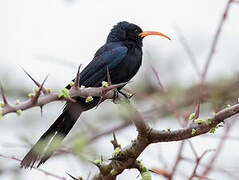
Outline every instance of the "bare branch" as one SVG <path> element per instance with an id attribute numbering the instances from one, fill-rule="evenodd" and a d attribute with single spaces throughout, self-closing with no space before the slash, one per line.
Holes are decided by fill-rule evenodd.
<path id="1" fill-rule="evenodd" d="M 37 171 L 44 173 L 46 176 L 50 176 L 55 178 L 57 179 L 64 180 L 68 180 L 64 177 L 62 177 L 54 174 L 50 172 L 46 171 L 45 170 L 33 167 L 31 167 Z M 12 157 L 3 155 L 0 154 L 0 157 L 8 159 L 11 159 L 16 161 L 21 162 L 21 159 L 16 158 L 15 156 L 10 156 Z"/>
<path id="2" fill-rule="evenodd" d="M 4 104 L 4 106 L 8 105 L 7 99 L 3 88 L 1 84 L 0 83 L 1 92 Z"/>
<path id="3" fill-rule="evenodd" d="M 179 39 L 181 43 L 188 55 L 191 63 L 192 63 L 192 65 L 196 73 L 200 78 L 201 76 L 200 72 L 197 62 L 197 60 L 192 50 L 188 44 L 187 40 L 186 39 L 183 35 L 184 34 L 180 32 L 182 31 L 177 27 L 176 28 Z"/>
<path id="4" fill-rule="evenodd" d="M 214 37 L 210 51 L 206 61 L 206 63 L 204 67 L 204 70 L 202 74 L 201 82 L 202 84 L 205 80 L 206 75 L 211 61 L 213 57 L 215 51 L 219 38 L 220 35 L 225 21 L 227 17 L 230 7 L 230 6 L 233 1 L 234 0 L 228 0 L 227 4 L 220 21 L 216 32 L 214 36 Z"/>

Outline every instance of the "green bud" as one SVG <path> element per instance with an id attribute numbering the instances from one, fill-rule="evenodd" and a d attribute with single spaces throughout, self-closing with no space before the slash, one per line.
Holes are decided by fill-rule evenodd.
<path id="1" fill-rule="evenodd" d="M 195 115 L 195 113 L 191 113 L 189 117 L 189 121 L 190 120 L 194 119 Z"/>
<path id="2" fill-rule="evenodd" d="M 50 93 L 51 93 L 51 88 L 46 88 L 47 92 Z"/>
<path id="3" fill-rule="evenodd" d="M 88 96 L 85 101 L 87 103 L 93 100 L 93 97 L 92 96 Z"/>
<path id="4" fill-rule="evenodd" d="M 72 81 L 70 83 L 71 88 L 73 86 L 74 86 L 75 83 Z"/>
<path id="5" fill-rule="evenodd" d="M 152 179 L 151 174 L 149 171 L 146 171 L 141 173 L 141 178 L 142 176 L 141 180 L 151 180 Z"/>
<path id="6" fill-rule="evenodd" d="M 231 105 L 229 104 L 227 104 L 227 107 L 231 107 Z"/>
<path id="7" fill-rule="evenodd" d="M 28 96 L 29 98 L 30 96 L 30 98 L 34 96 L 34 94 L 33 93 L 29 93 Z"/>
<path id="8" fill-rule="evenodd" d="M 83 86 L 82 84 L 80 88 L 85 88 L 84 84 Z"/>
<path id="9" fill-rule="evenodd" d="M 82 176 L 78 176 L 78 180 L 83 180 Z"/>
<path id="10" fill-rule="evenodd" d="M 209 132 L 212 133 L 216 132 L 215 131 L 215 127 L 214 127 L 212 128 L 211 128 Z"/>
<path id="11" fill-rule="evenodd" d="M 143 167 L 143 164 L 141 160 L 137 161 L 139 162 L 141 167 Z"/>
<path id="12" fill-rule="evenodd" d="M 34 92 L 37 93 L 39 90 L 39 88 L 34 88 Z"/>
<path id="13" fill-rule="evenodd" d="M 20 109 L 16 111 L 16 113 L 19 117 L 22 113 L 22 110 Z"/>
<path id="14" fill-rule="evenodd" d="M 2 108 L 6 105 L 4 103 L 0 103 L 0 107 Z"/>
<path id="15" fill-rule="evenodd" d="M 100 165 L 101 161 L 101 160 L 98 159 L 93 162 L 97 165 Z"/>
<path id="16" fill-rule="evenodd" d="M 16 99 L 15 104 L 16 105 L 18 105 L 20 103 L 19 99 Z"/>
<path id="17" fill-rule="evenodd" d="M 212 120 L 212 118 L 206 118 L 206 119 L 205 121 L 207 125 L 210 125 Z"/>
<path id="18" fill-rule="evenodd" d="M 219 128 L 220 126 L 218 123 L 215 127 L 215 128 Z"/>
<path id="19" fill-rule="evenodd" d="M 109 82 L 103 81 L 102 82 L 102 87 L 108 87 L 109 84 L 107 83 Z"/>
<path id="20" fill-rule="evenodd" d="M 60 93 L 58 94 L 58 98 L 64 97 L 65 98 L 70 98 L 69 94 L 69 90 L 65 88 L 64 89 L 60 89 Z"/>
<path id="21" fill-rule="evenodd" d="M 117 147 L 114 151 L 113 153 L 113 157 L 116 157 L 121 151 L 121 149 Z"/>
<path id="22" fill-rule="evenodd" d="M 197 119 L 196 120 L 195 118 L 194 123 L 199 124 L 203 122 L 204 121 L 200 118 Z"/>
<path id="23" fill-rule="evenodd" d="M 2 117 L 2 110 L 0 110 L 0 120 Z"/>
<path id="24" fill-rule="evenodd" d="M 110 172 L 111 175 L 114 176 L 118 173 L 117 172 L 115 169 L 112 169 Z"/>
<path id="25" fill-rule="evenodd" d="M 192 135 L 196 133 L 196 130 L 193 128 L 191 133 Z"/>
<path id="26" fill-rule="evenodd" d="M 140 172 L 145 172 L 149 170 L 144 166 L 142 166 L 142 171 Z"/>

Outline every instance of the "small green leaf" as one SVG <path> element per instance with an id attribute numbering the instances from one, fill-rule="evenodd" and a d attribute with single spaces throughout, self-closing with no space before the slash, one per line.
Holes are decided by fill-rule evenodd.
<path id="1" fill-rule="evenodd" d="M 195 118 L 194 123 L 199 124 L 203 122 L 204 121 L 200 118 L 197 119 L 196 120 Z"/>
<path id="2" fill-rule="evenodd" d="M 70 83 L 71 88 L 73 86 L 74 86 L 75 83 L 72 81 Z"/>
<path id="3" fill-rule="evenodd" d="M 191 133 L 192 135 L 196 133 L 196 130 L 193 128 Z"/>
<path id="4" fill-rule="evenodd" d="M 194 119 L 195 115 L 195 113 L 191 113 L 189 117 L 189 121 L 190 120 Z"/>
<path id="5" fill-rule="evenodd" d="M 82 176 L 78 176 L 78 180 L 83 180 Z"/>
<path id="6" fill-rule="evenodd" d="M 47 92 L 50 93 L 51 93 L 51 88 L 46 88 Z"/>
<path id="7" fill-rule="evenodd" d="M 16 113 L 19 117 L 22 113 L 22 110 L 20 109 L 16 111 Z"/>
<path id="8" fill-rule="evenodd" d="M 39 88 L 34 88 L 34 92 L 37 93 L 39 90 Z"/>
<path id="9" fill-rule="evenodd" d="M 117 172 L 115 169 L 112 169 L 110 172 L 111 175 L 114 176 L 118 173 Z"/>
<path id="10" fill-rule="evenodd" d="M 139 162 L 141 167 L 143 167 L 143 164 L 141 160 L 137 161 Z"/>
<path id="11" fill-rule="evenodd" d="M 151 180 L 152 176 L 151 178 L 151 174 L 148 170 L 146 171 L 142 171 L 141 174 L 141 178 L 142 176 L 141 180 Z"/>
<path id="12" fill-rule="evenodd" d="M 15 104 L 16 105 L 18 105 L 20 103 L 19 99 L 16 99 Z"/>
<path id="13" fill-rule="evenodd" d="M 60 93 L 58 94 L 58 98 L 64 97 L 65 98 L 70 98 L 69 94 L 69 90 L 65 88 L 64 89 L 60 89 Z"/>
<path id="14" fill-rule="evenodd" d="M 85 88 L 84 84 L 83 86 L 82 84 L 80 88 Z"/>
<path id="15" fill-rule="evenodd" d="M 211 128 L 209 132 L 212 133 L 214 133 L 216 128 L 214 127 L 212 128 Z"/>
<path id="16" fill-rule="evenodd" d="M 28 96 L 29 98 L 30 96 L 30 98 L 34 96 L 34 94 L 33 93 L 29 93 Z"/>
<path id="17" fill-rule="evenodd" d="M 0 107 L 3 108 L 5 104 L 4 103 L 0 103 Z"/>
<path id="18" fill-rule="evenodd" d="M 95 164 L 100 165 L 101 161 L 101 160 L 98 159 L 94 161 Z"/>
<path id="19" fill-rule="evenodd" d="M 107 83 L 109 82 L 103 81 L 102 82 L 102 87 L 108 87 L 109 84 Z"/>
<path id="20" fill-rule="evenodd" d="M 215 116 L 217 114 L 214 112 L 212 112 L 212 116 Z"/>
<path id="21" fill-rule="evenodd" d="M 121 151 L 121 149 L 117 147 L 114 151 L 113 153 L 113 157 L 116 157 Z"/>
<path id="22" fill-rule="evenodd" d="M 0 120 L 2 117 L 2 110 L 0 110 Z"/>
<path id="23" fill-rule="evenodd" d="M 212 118 L 206 118 L 206 119 L 205 121 L 207 125 L 210 125 L 212 120 Z"/>
<path id="24" fill-rule="evenodd" d="M 145 172 L 149 170 L 144 166 L 142 166 L 142 171 L 140 172 Z"/>
<path id="25" fill-rule="evenodd" d="M 88 96 L 85 101 L 87 103 L 93 100 L 93 97 L 92 96 Z"/>

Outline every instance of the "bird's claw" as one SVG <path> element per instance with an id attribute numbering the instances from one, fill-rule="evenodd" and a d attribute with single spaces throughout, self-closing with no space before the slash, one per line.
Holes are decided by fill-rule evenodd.
<path id="1" fill-rule="evenodd" d="M 132 94 L 126 93 L 116 89 L 114 91 L 113 101 L 116 105 L 118 102 L 116 101 L 119 101 L 119 94 L 120 94 L 124 97 L 124 101 L 125 99 L 127 103 L 130 103 L 130 99 L 134 96 Z"/>
<path id="2" fill-rule="evenodd" d="M 117 101 L 119 98 L 119 91 L 116 89 L 114 89 L 113 102 L 113 103 L 118 104 Z"/>

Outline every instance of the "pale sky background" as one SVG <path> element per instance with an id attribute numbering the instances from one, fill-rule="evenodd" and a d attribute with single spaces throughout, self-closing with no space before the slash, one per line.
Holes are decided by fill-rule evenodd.
<path id="1" fill-rule="evenodd" d="M 225 6 L 227 0 L 149 0 L 145 1 L 127 0 L 89 0 L 85 1 L 81 0 L 0 0 L 0 67 L 1 65 L 0 79 L 2 81 L 7 78 L 1 74 L 8 72 L 8 76 L 15 79 L 16 85 L 32 87 L 32 82 L 25 75 L 21 69 L 21 66 L 29 72 L 40 81 L 48 74 L 50 74 L 47 85 L 55 84 L 59 87 L 64 87 L 73 77 L 78 65 L 81 63 L 85 66 L 90 62 L 97 49 L 104 44 L 107 36 L 110 30 L 117 22 L 125 20 L 137 24 L 144 30 L 150 30 L 159 31 L 166 34 L 172 38 L 172 41 L 158 37 L 153 36 L 145 38 L 144 43 L 145 60 L 140 72 L 141 74 L 150 63 L 155 63 L 155 67 L 158 69 L 164 83 L 166 83 L 171 80 L 166 73 L 170 73 L 170 64 L 178 64 L 177 74 L 174 75 L 180 83 L 185 84 L 194 82 L 197 83 L 198 79 L 192 68 L 189 60 L 178 39 L 175 26 L 180 28 L 197 57 L 199 66 L 203 67 L 207 55 L 215 32 Z M 216 54 L 213 60 L 209 71 L 208 78 L 214 78 L 220 75 L 229 76 L 239 70 L 239 53 L 238 49 L 239 45 L 239 27 L 238 23 L 239 11 L 239 5 L 232 5 L 230 13 L 222 32 L 217 49 Z M 76 163 L 79 167 L 70 168 L 70 165 L 61 164 L 61 160 L 65 158 L 60 158 L 57 162 L 49 163 L 46 167 L 53 172 L 65 176 L 65 171 L 81 175 L 87 176 L 87 172 L 81 171 L 82 166 Z M 41 173 L 34 171 L 27 171 L 25 180 L 38 179 L 51 180 L 55 178 L 45 176 Z M 164 152 L 173 156 L 177 146 L 170 144 Z M 120 141 L 127 143 L 129 139 L 135 136 L 135 131 L 131 129 L 131 136 Z M 104 140 L 98 143 L 104 142 L 109 156 L 111 148 L 109 143 Z M 144 160 L 149 164 L 154 163 L 152 157 L 148 156 L 148 160 Z M 133 173 L 128 173 L 133 180 L 137 175 L 137 172 Z M 152 146 L 152 151 L 158 152 L 157 146 Z M 126 129 L 122 134 L 126 137 L 129 129 Z M 153 59 L 147 62 L 147 54 Z M 123 176 L 118 179 L 128 179 L 129 176 Z M 210 140 L 208 144 L 212 145 L 213 144 Z M 5 176 L 6 180 L 11 179 Z M 221 179 L 219 175 L 217 179 Z M 41 132 L 38 132 L 40 137 Z"/>

